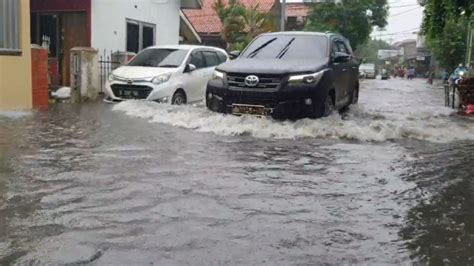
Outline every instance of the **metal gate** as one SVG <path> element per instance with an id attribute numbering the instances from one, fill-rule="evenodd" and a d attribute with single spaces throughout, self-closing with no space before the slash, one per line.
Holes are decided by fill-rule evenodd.
<path id="1" fill-rule="evenodd" d="M 112 50 L 108 51 L 107 50 L 103 50 L 99 55 L 100 80 L 101 84 L 100 93 L 103 93 L 105 88 L 105 84 L 110 74 L 111 74 L 114 69 L 118 68 L 121 64 L 117 55 L 121 53 L 118 51 L 113 52 Z"/>

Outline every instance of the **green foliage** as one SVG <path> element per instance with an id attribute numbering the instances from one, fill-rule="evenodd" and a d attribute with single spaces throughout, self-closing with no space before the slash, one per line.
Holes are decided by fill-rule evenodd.
<path id="1" fill-rule="evenodd" d="M 459 63 L 464 62 L 464 58 L 466 46 L 467 27 L 469 19 L 473 15 L 474 3 L 472 0 L 428 0 L 425 6 L 422 27 L 422 33 L 425 35 L 428 46 L 433 52 L 435 56 L 443 67 L 452 69 Z"/>
<path id="2" fill-rule="evenodd" d="M 366 42 L 372 31 L 372 27 L 376 26 L 381 28 L 387 25 L 388 4 L 386 0 L 345 0 L 339 4 L 325 2 L 314 4 L 312 9 L 312 13 L 309 18 L 305 29 L 309 31 L 327 31 L 336 32 L 341 34 L 350 40 L 352 47 L 358 47 L 362 43 Z"/>
<path id="3" fill-rule="evenodd" d="M 390 49 L 392 48 L 390 44 L 382 40 L 369 39 L 369 40 L 364 43 L 360 45 L 356 49 L 355 56 L 362 59 L 363 64 L 364 63 L 368 62 L 369 63 L 378 63 L 379 59 L 378 58 L 378 50 L 383 49 Z"/>
<path id="4" fill-rule="evenodd" d="M 253 38 L 262 33 L 269 32 L 274 30 L 273 22 L 270 14 L 263 13 L 258 10 L 258 3 L 250 7 L 246 7 L 237 0 L 229 0 L 228 4 L 225 4 L 223 0 L 216 0 L 213 6 L 214 9 L 218 15 L 223 25 L 221 34 L 223 39 L 227 42 L 229 50 L 242 50 Z"/>

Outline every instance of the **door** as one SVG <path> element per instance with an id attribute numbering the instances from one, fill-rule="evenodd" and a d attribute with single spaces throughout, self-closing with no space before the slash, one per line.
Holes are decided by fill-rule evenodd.
<path id="1" fill-rule="evenodd" d="M 189 64 L 195 65 L 196 69 L 192 71 L 183 74 L 184 83 L 184 87 L 187 97 L 187 103 L 194 102 L 204 99 L 205 89 L 207 85 L 207 81 L 208 71 L 205 59 L 202 51 L 194 51 L 191 55 L 189 60 Z"/>
<path id="2" fill-rule="evenodd" d="M 335 54 L 335 53 L 339 51 L 339 49 L 336 42 L 333 40 L 331 44 L 331 62 L 333 73 L 334 79 L 334 85 L 336 92 L 335 106 L 339 106 L 340 104 L 341 99 L 343 99 L 345 94 L 344 89 L 344 82 L 343 77 L 344 73 L 342 64 L 338 62 L 334 62 Z"/>
<path id="3" fill-rule="evenodd" d="M 337 66 L 339 74 L 336 77 L 340 86 L 339 91 L 339 101 L 341 101 L 336 104 L 345 104 L 349 100 L 350 96 L 350 91 L 349 86 L 350 88 L 351 67 L 350 60 L 346 61 L 340 62 L 335 62 L 334 65 Z M 337 52 L 344 53 L 350 55 L 349 51 L 342 40 L 336 39 L 334 42 L 333 50 Z"/>
<path id="4" fill-rule="evenodd" d="M 61 28 L 62 34 L 62 48 L 60 52 L 61 60 L 61 84 L 64 86 L 70 86 L 70 50 L 75 47 L 85 47 L 89 46 L 88 42 L 86 26 L 87 25 L 86 12 L 70 12 L 62 14 L 62 22 Z"/>

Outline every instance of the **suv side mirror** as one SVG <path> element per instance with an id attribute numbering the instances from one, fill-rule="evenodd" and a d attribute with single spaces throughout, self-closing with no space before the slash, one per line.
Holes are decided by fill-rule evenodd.
<path id="1" fill-rule="evenodd" d="M 184 70 L 185 73 L 190 72 L 191 72 L 197 69 L 197 67 L 193 64 L 187 64 Z"/>
<path id="2" fill-rule="evenodd" d="M 341 52 L 335 52 L 333 61 L 336 62 L 346 62 L 350 60 L 351 59 L 351 55 Z"/>
<path id="3" fill-rule="evenodd" d="M 230 59 L 234 59 L 240 56 L 241 52 L 237 50 L 236 50 L 229 52 L 229 57 Z"/>

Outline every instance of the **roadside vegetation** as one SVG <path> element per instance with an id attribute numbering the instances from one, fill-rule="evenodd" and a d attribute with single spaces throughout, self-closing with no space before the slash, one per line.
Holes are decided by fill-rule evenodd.
<path id="1" fill-rule="evenodd" d="M 213 7 L 222 22 L 222 38 L 226 41 L 228 50 L 243 50 L 252 39 L 261 33 L 270 32 L 275 30 L 271 15 L 259 11 L 259 5 L 257 4 L 247 7 L 245 6 L 237 0 L 229 0 L 227 4 L 224 0 L 218 0 L 214 3 Z"/>
<path id="2" fill-rule="evenodd" d="M 426 37 L 426 41 L 428 46 L 439 61 L 441 66 L 452 70 L 458 63 L 464 62 L 464 58 L 466 51 L 466 41 L 469 21 L 473 19 L 474 2 L 470 0 L 426 0 L 422 26 L 422 32 Z"/>

